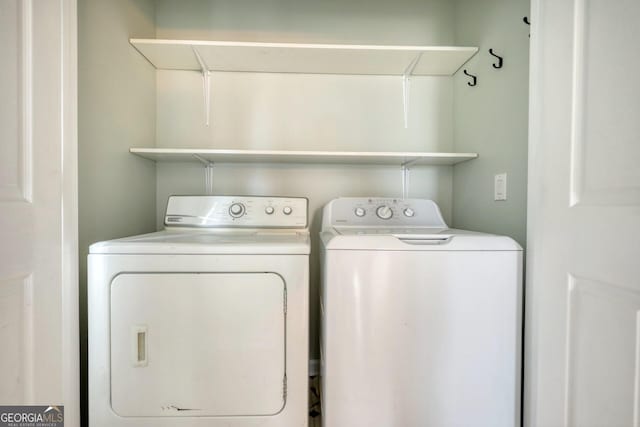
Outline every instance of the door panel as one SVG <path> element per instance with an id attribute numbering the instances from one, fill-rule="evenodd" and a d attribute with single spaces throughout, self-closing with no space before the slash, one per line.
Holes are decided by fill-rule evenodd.
<path id="1" fill-rule="evenodd" d="M 0 404 L 17 404 L 33 401 L 32 352 L 32 332 L 29 326 L 33 321 L 30 307 L 32 296 L 32 279 L 35 267 L 32 258 L 34 240 L 25 236 L 33 228 L 34 216 L 32 198 L 32 155 L 30 94 L 32 90 L 31 70 L 32 56 L 32 9 L 29 1 L 22 2 L 16 0 L 0 2 L 0 50 L 3 54 L 3 65 L 0 69 L 0 91 L 2 98 L 0 105 L 0 204 L 2 208 L 2 245 L 0 252 L 2 265 L 0 269 L 0 342 L 7 343 L 0 358 L 0 375 L 9 378 L 0 385 Z"/>
<path id="2" fill-rule="evenodd" d="M 529 173 L 526 348 L 525 355 L 525 425 L 546 427 L 567 426 L 637 426 L 640 422 L 638 407 L 639 393 L 638 314 L 640 303 L 640 146 L 637 139 L 640 134 L 640 81 L 629 72 L 640 67 L 640 51 L 636 46 L 640 36 L 637 18 L 640 13 L 640 3 L 636 0 L 534 0 L 532 4 L 532 50 Z"/>
<path id="3" fill-rule="evenodd" d="M 14 1 L 3 1 L 0 7 L 0 50 L 3 54 L 3 63 L 11 66 L 0 66 L 0 91 L 3 95 L 0 105 L 0 140 L 4 143 L 0 144 L 0 201 L 31 201 L 32 166 L 31 111 L 32 71 L 32 20 L 29 2 Z"/>
<path id="4" fill-rule="evenodd" d="M 31 388 L 33 384 L 31 355 L 33 351 L 32 332 L 33 315 L 32 308 L 32 275 L 24 275 L 10 279 L 0 280 L 0 339 L 4 346 L 0 363 L 0 370 L 3 374 L 4 379 L 0 383 L 0 402 L 4 403 L 15 402 L 21 402 L 33 395 Z"/>
<path id="5" fill-rule="evenodd" d="M 76 155 L 77 151 L 75 102 L 76 4 L 74 0 L 1 0 L 0 5 L 0 51 L 3 55 L 0 70 L 0 271 L 0 379 L 0 405 L 64 405 L 66 426 L 79 426 L 78 411 L 78 343 Z"/>
<path id="6" fill-rule="evenodd" d="M 574 0 L 574 31 L 573 62 L 574 74 L 572 149 L 572 204 L 640 204 L 640 145 L 636 142 L 640 131 L 638 104 L 640 93 L 635 73 L 630 72 L 630 66 L 640 64 L 640 49 L 636 48 L 640 36 L 640 27 L 636 25 L 634 16 L 638 11 L 638 0 L 618 0 L 611 2 L 592 0 Z"/>
<path id="7" fill-rule="evenodd" d="M 640 315 L 640 292 L 632 291 L 628 288 L 577 277 L 569 276 L 568 329 L 567 406 L 567 426 L 595 427 L 602 426 L 635 426 L 634 417 L 637 412 L 637 400 L 634 396 L 638 377 L 638 349 L 640 344 L 638 340 Z"/>
<path id="8" fill-rule="evenodd" d="M 116 277 L 111 284 L 111 397 L 113 410 L 120 416 L 195 416 L 274 415 L 284 406 L 285 352 L 285 285 L 281 277 L 272 273 L 242 273 L 230 274 L 178 273 L 172 274 L 123 274 Z"/>

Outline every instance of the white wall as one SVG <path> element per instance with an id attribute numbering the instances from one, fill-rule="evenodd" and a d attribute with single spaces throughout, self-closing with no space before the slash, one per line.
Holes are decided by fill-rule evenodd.
<path id="1" fill-rule="evenodd" d="M 403 117 L 402 78 L 393 76 L 354 76 L 248 73 L 212 73 L 210 127 L 205 127 L 201 76 L 198 72 L 159 70 L 158 75 L 157 146 L 163 147 L 274 149 L 390 151 L 452 150 L 452 80 L 446 77 L 414 77 L 411 82 L 409 129 L 404 129 Z"/>
<path id="2" fill-rule="evenodd" d="M 454 166 L 453 193 L 453 226 L 460 228 L 509 235 L 524 246 L 526 237 L 527 142 L 528 122 L 528 83 L 529 27 L 523 23 L 522 18 L 529 15 L 529 0 L 456 0 L 456 44 L 467 44 L 479 46 L 482 51 L 465 66 L 473 74 L 477 74 L 479 79 L 476 87 L 467 87 L 468 77 L 461 73 L 456 74 L 454 81 L 454 146 L 456 151 L 478 152 L 481 158 Z M 494 174 L 508 173 L 508 201 L 493 201 Z M 491 65 L 496 61 L 488 52 L 489 47 L 505 58 L 504 67 L 496 71 Z"/>
<path id="3" fill-rule="evenodd" d="M 390 77 L 227 73 L 213 73 L 212 125 L 207 128 L 203 120 L 201 82 L 198 73 L 174 71 L 158 71 L 157 147 L 378 151 L 452 151 L 452 94 L 450 78 L 416 78 L 412 82 L 410 127 L 404 130 L 402 110 L 401 83 L 398 78 Z M 259 168 L 226 166 L 215 171 L 215 194 L 232 193 L 229 183 L 244 194 L 284 194 L 290 180 L 303 187 L 295 194 L 310 197 L 312 209 L 316 209 L 332 198 L 349 194 L 401 196 L 401 177 L 399 168 L 356 169 L 352 167 L 311 167 L 273 166 Z M 440 202 L 445 218 L 451 218 L 451 168 L 414 168 L 411 190 L 414 196 L 433 197 Z M 197 173 L 191 175 L 173 174 L 171 181 L 163 175 L 173 169 L 173 165 L 158 164 L 158 228 L 161 224 L 167 196 L 186 191 L 195 194 L 203 192 L 203 177 Z M 428 175 L 434 179 L 420 179 Z"/>
<path id="4" fill-rule="evenodd" d="M 450 44 L 453 40 L 453 2 L 449 0 L 278 0 L 246 0 L 240 1 L 218 0 L 157 0 L 157 37 L 162 38 L 171 38 L 279 42 L 304 42 L 392 44 Z"/>
<path id="5" fill-rule="evenodd" d="M 79 213 L 80 267 L 81 390 L 83 414 L 83 425 L 87 425 L 87 390 L 86 257 L 89 245 L 93 242 L 152 231 L 155 227 L 155 164 L 128 154 L 129 146 L 153 146 L 155 142 L 155 69 L 129 45 L 128 37 L 155 37 L 155 8 L 152 0 L 80 0 L 78 4 L 79 116 Z"/>
<path id="6" fill-rule="evenodd" d="M 409 130 L 403 127 L 402 83 L 399 77 L 214 73 L 212 80 L 211 127 L 204 126 L 202 84 L 198 72 L 159 71 L 157 75 L 157 147 L 391 151 L 451 151 L 453 146 L 452 79 L 439 77 L 416 77 L 412 84 Z M 446 0 L 359 1 L 255 0 L 238 2 L 198 0 L 181 1 L 157 0 L 157 37 L 162 38 L 389 44 L 453 44 L 454 3 Z M 317 358 L 318 280 L 318 235 L 321 207 L 331 199 L 340 196 L 401 196 L 401 177 L 399 168 L 280 165 L 222 165 L 214 167 L 214 194 L 240 194 L 305 196 L 309 198 L 313 243 L 311 269 L 311 355 Z M 157 164 L 157 221 L 160 228 L 167 196 L 171 194 L 203 194 L 203 168 L 196 165 Z M 451 219 L 452 172 L 450 167 L 426 167 L 412 170 L 410 195 L 435 199 L 439 202 L 446 218 Z"/>

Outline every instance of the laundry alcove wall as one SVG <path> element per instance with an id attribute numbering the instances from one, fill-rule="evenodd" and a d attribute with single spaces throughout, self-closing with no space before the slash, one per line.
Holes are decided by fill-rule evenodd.
<path id="1" fill-rule="evenodd" d="M 86 349 L 86 252 L 91 242 L 151 231 L 161 227 L 166 200 L 169 194 L 204 194 L 204 168 L 196 163 L 153 162 L 127 153 L 130 147 L 364 151 L 479 152 L 480 158 L 455 166 L 423 166 L 411 169 L 411 196 L 436 199 L 449 225 L 508 234 L 524 244 L 526 161 L 526 145 L 528 28 L 521 21 L 528 12 L 528 0 L 430 0 L 370 1 L 252 0 L 231 2 L 219 0 L 79 0 L 79 153 L 81 280 L 81 344 Z M 452 45 L 479 46 L 481 51 L 466 65 L 479 78 L 477 87 L 468 87 L 466 76 L 412 78 L 408 127 L 404 129 L 401 76 L 374 76 L 231 73 L 212 73 L 210 126 L 204 124 L 201 75 L 196 72 L 157 70 L 129 44 L 129 38 L 255 41 L 270 42 L 402 45 Z M 280 164 L 215 164 L 213 189 L 215 194 L 270 194 L 309 197 L 312 235 L 319 231 L 321 206 L 337 196 L 401 196 L 402 185 L 400 167 Z M 318 358 L 318 241 L 313 242 L 311 273 L 311 358 Z M 493 202 L 493 174 L 509 172 L 509 201 Z M 488 47 L 505 53 L 505 69 L 493 70 Z M 83 355 L 83 386 L 86 391 L 86 350 Z"/>

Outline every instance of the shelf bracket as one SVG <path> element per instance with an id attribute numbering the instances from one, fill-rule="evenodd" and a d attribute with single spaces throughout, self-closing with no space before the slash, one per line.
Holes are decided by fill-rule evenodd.
<path id="1" fill-rule="evenodd" d="M 209 68 L 195 47 L 196 46 L 192 46 L 193 52 L 200 66 L 201 70 L 203 85 L 204 110 L 205 112 L 205 123 L 208 128 L 210 121 L 210 96 L 211 76 L 211 72 Z"/>
<path id="2" fill-rule="evenodd" d="M 403 84 L 402 88 L 403 92 L 403 102 L 404 124 L 405 129 L 409 128 L 408 127 L 409 105 L 410 79 L 414 70 L 420 59 L 422 55 L 421 51 L 412 61 L 405 70 L 403 74 Z"/>
<path id="3" fill-rule="evenodd" d="M 191 154 L 194 158 L 202 163 L 205 167 L 204 171 L 205 173 L 205 191 L 207 195 L 213 195 L 213 171 L 214 163 L 208 160 L 197 154 Z"/>
<path id="4" fill-rule="evenodd" d="M 420 158 L 416 158 L 406 161 L 401 164 L 402 182 L 402 199 L 408 199 L 409 195 L 409 177 L 410 166 L 417 162 Z"/>

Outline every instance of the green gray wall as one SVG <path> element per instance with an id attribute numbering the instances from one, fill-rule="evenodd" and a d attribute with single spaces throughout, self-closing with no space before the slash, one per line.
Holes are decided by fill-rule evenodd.
<path id="1" fill-rule="evenodd" d="M 155 37 L 155 8 L 152 0 L 80 0 L 78 4 L 79 128 L 78 142 L 79 162 L 80 323 L 81 359 L 81 389 L 83 425 L 87 426 L 87 351 L 86 258 L 90 244 L 98 241 L 148 232 L 155 230 L 155 165 L 129 154 L 127 149 L 132 146 L 153 146 L 155 142 L 155 108 L 156 102 L 155 69 L 130 46 L 128 37 Z"/>
<path id="2" fill-rule="evenodd" d="M 529 27 L 523 23 L 522 18 L 529 15 L 529 0 L 457 0 L 455 17 L 456 27 L 456 44 L 480 46 L 480 52 L 465 66 L 470 73 L 478 75 L 478 85 L 474 87 L 467 86 L 468 78 L 461 71 L 455 76 L 454 89 L 454 150 L 460 152 L 479 152 L 479 159 L 455 165 L 453 176 L 453 227 L 507 235 L 512 237 L 524 247 L 526 236 L 526 207 L 528 112 Z M 494 174 L 508 173 L 508 201 L 494 201 Z M 488 52 L 489 47 L 505 58 L 504 67 L 496 71 L 492 66 L 495 60 Z"/>

